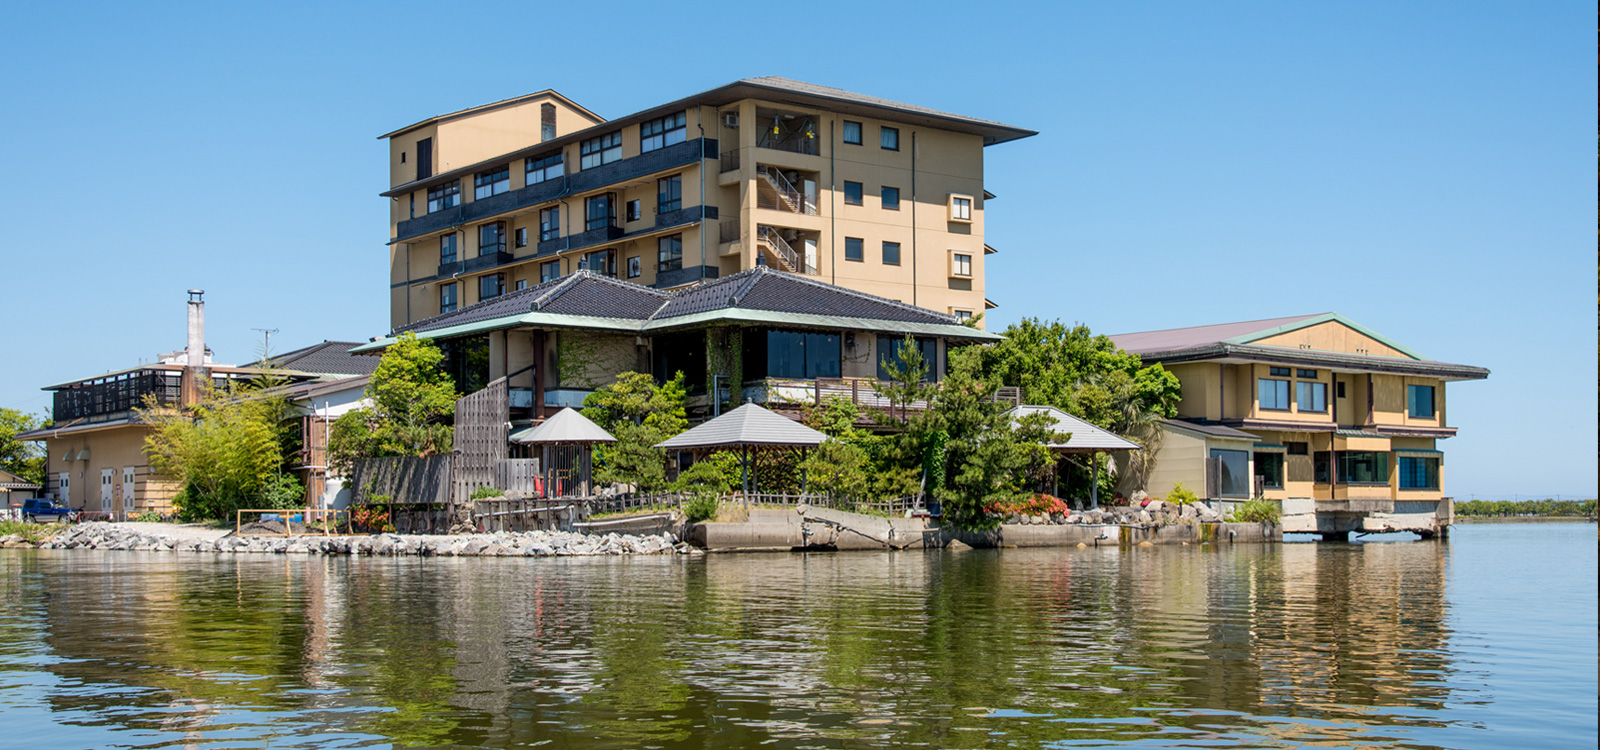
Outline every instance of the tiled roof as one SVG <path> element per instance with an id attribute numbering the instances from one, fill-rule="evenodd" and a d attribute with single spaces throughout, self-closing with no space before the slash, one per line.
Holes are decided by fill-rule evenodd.
<path id="1" fill-rule="evenodd" d="M 431 331 L 532 313 L 594 317 L 643 323 L 732 309 L 951 326 L 960 324 L 951 316 L 760 266 L 750 270 L 670 292 L 654 289 L 584 271 L 398 328 L 394 333 Z"/>
<path id="2" fill-rule="evenodd" d="M 922 106 L 857 93 L 842 89 L 775 76 L 765 76 L 742 79 L 738 83 L 781 90 L 802 95 L 819 97 L 848 103 L 925 115 L 944 119 L 1002 128 L 1016 129 L 1002 123 L 942 111 Z M 1033 131 L 1023 131 L 1031 135 Z"/>
<path id="3" fill-rule="evenodd" d="M 784 313 L 811 314 L 879 320 L 948 325 L 958 324 L 954 317 L 880 297 L 863 293 L 762 266 L 681 291 L 652 317 L 657 320 L 730 308 L 735 308 Z"/>
<path id="4" fill-rule="evenodd" d="M 513 432 L 508 438 L 510 442 L 525 444 L 588 444 L 604 442 L 616 442 L 616 438 L 585 416 L 577 409 L 568 408 L 558 411 L 552 416 L 538 425 Z"/>
<path id="5" fill-rule="evenodd" d="M 1195 348 L 1222 343 L 1228 340 L 1299 322 L 1323 314 L 1314 314 L 1261 320 L 1112 335 L 1111 339 L 1120 348 L 1130 353 L 1161 352 Z"/>
<path id="6" fill-rule="evenodd" d="M 1178 420 L 1162 419 L 1164 426 L 1171 428 L 1177 428 L 1212 437 L 1259 441 L 1259 436 L 1221 425 L 1211 424 L 1203 424 Z"/>
<path id="7" fill-rule="evenodd" d="M 348 354 L 350 349 L 360 346 L 361 342 L 326 341 L 272 357 L 271 363 L 278 368 L 314 374 L 343 375 L 368 375 L 374 371 L 378 363 L 377 358 Z"/>
<path id="8" fill-rule="evenodd" d="M 1053 421 L 1052 430 L 1070 435 L 1066 443 L 1052 443 L 1047 447 L 1072 451 L 1141 450 L 1141 446 L 1116 434 L 1073 416 L 1055 407 L 1034 405 L 1021 405 L 1010 410 L 1011 418 L 1015 423 L 1023 416 L 1041 413 L 1048 415 Z"/>

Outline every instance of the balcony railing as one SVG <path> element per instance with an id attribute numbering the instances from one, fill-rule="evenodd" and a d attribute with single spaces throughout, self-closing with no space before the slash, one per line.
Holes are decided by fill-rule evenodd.
<path id="1" fill-rule="evenodd" d="M 781 136 L 774 136 L 764 129 L 758 136 L 756 147 L 801 154 L 812 155 L 819 155 L 819 147 L 817 139 L 813 137 L 808 137 L 803 133 L 794 133 Z"/>
<path id="2" fill-rule="evenodd" d="M 817 275 L 820 269 L 811 265 L 790 246 L 774 228 L 767 226 L 761 226 L 758 230 L 759 239 L 763 245 L 776 259 L 778 268 L 793 273 L 802 273 L 806 275 Z"/>
<path id="3" fill-rule="evenodd" d="M 721 222 L 719 226 L 719 241 L 723 243 L 738 242 L 741 238 L 741 223 L 739 219 L 730 219 Z"/>
<path id="4" fill-rule="evenodd" d="M 765 165 L 758 167 L 757 173 L 766 188 L 757 190 L 757 208 L 777 210 L 814 216 L 818 214 L 817 206 L 813 198 L 802 193 L 778 169 Z"/>
<path id="5" fill-rule="evenodd" d="M 720 171 L 725 173 L 739 169 L 740 165 L 740 152 L 736 149 L 722 152 L 721 157 L 721 166 Z"/>
<path id="6" fill-rule="evenodd" d="M 864 378 L 818 378 L 807 380 L 768 378 L 755 386 L 757 393 L 752 393 L 748 384 L 744 395 L 762 401 L 775 408 L 792 405 L 817 404 L 830 397 L 845 398 L 859 407 L 887 411 L 896 406 L 879 390 L 880 380 Z M 1003 386 L 996 390 L 993 400 L 1014 406 L 1022 404 L 1023 393 L 1021 387 Z M 908 410 L 923 410 L 929 406 L 926 401 L 915 401 L 905 405 Z"/>

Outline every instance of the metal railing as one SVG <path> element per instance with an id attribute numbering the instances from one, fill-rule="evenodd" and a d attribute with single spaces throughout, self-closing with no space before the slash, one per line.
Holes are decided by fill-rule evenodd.
<path id="1" fill-rule="evenodd" d="M 808 155 L 819 155 L 818 139 L 806 137 L 803 133 L 797 133 L 781 138 L 774 137 L 764 130 L 758 138 L 757 147 L 768 149 Z"/>
<path id="2" fill-rule="evenodd" d="M 719 228 L 719 238 L 721 243 L 738 242 L 741 238 L 741 228 L 739 219 L 730 219 L 721 222 Z"/>
<path id="3" fill-rule="evenodd" d="M 740 153 L 738 149 L 721 152 L 721 172 L 736 171 L 740 166 Z"/>
<path id="4" fill-rule="evenodd" d="M 293 509 L 237 509 L 235 536 L 278 536 L 278 533 L 244 533 L 243 514 L 256 514 L 258 521 L 276 520 L 283 524 L 282 536 L 318 534 L 324 536 L 353 534 L 348 510 L 297 508 Z M 294 528 L 297 523 L 301 528 L 297 535 Z"/>
<path id="5" fill-rule="evenodd" d="M 924 507 L 918 495 L 884 499 L 850 498 L 821 493 L 791 494 L 769 493 L 750 493 L 727 496 L 721 499 L 728 504 L 741 504 L 748 508 L 773 507 L 794 507 L 802 505 L 866 514 L 891 517 L 905 517 L 909 512 Z"/>
<path id="6" fill-rule="evenodd" d="M 781 270 L 809 275 L 818 275 L 818 269 L 814 266 L 807 264 L 804 259 L 797 253 L 792 248 L 773 227 L 761 226 L 757 229 L 759 237 L 778 260 L 778 265 Z"/>
<path id="7" fill-rule="evenodd" d="M 758 190 L 757 200 L 758 208 L 785 211 L 814 216 L 818 214 L 817 206 L 814 200 L 797 189 L 778 169 L 765 165 L 758 167 L 757 172 L 771 190 L 767 191 Z"/>

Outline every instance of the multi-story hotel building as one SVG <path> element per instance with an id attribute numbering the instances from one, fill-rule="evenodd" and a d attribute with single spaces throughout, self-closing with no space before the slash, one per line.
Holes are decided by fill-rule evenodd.
<path id="1" fill-rule="evenodd" d="M 1031 130 L 771 76 L 743 80 L 609 121 L 551 90 L 431 118 L 382 135 L 390 144 L 391 202 L 391 326 L 397 328 L 584 269 L 658 289 L 683 287 L 763 265 L 965 319 L 989 308 L 984 291 L 984 203 L 983 148 L 1035 134 Z"/>

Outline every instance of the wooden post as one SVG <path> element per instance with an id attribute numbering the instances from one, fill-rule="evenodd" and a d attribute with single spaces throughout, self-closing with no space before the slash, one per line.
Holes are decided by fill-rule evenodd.
<path id="1" fill-rule="evenodd" d="M 1098 478 L 1098 464 L 1096 452 L 1091 452 L 1090 455 L 1092 470 L 1090 509 L 1096 509 L 1098 506 L 1097 496 Z"/>

